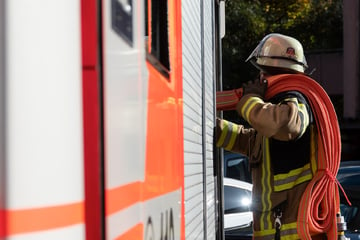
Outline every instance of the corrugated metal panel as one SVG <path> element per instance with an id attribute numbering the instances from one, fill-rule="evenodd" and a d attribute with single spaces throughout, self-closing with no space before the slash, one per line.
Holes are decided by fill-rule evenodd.
<path id="1" fill-rule="evenodd" d="M 200 1 L 187 0 L 182 2 L 182 22 L 183 30 L 182 34 L 183 46 L 183 88 L 184 110 L 184 162 L 185 166 L 184 171 L 185 178 L 184 182 L 185 188 L 185 239 L 203 239 L 203 178 L 202 149 L 202 119 L 201 115 L 202 111 L 201 86 L 202 88 L 201 36 Z"/>
<path id="2" fill-rule="evenodd" d="M 205 116 L 206 148 L 206 187 L 207 225 L 207 239 L 216 239 L 215 232 L 215 185 L 214 181 L 213 168 L 213 138 L 214 116 L 214 99 L 213 95 L 214 91 L 214 47 L 213 43 L 214 41 L 213 22 L 215 18 L 213 15 L 213 5 L 216 1 L 204 1 L 204 55 L 205 59 L 204 63 L 205 71 L 205 106 L 206 112 Z"/>
<path id="3" fill-rule="evenodd" d="M 214 74 L 213 33 L 213 1 L 187 0 L 182 2 L 183 48 L 183 87 L 184 109 L 184 157 L 185 167 L 184 171 L 185 177 L 185 233 L 186 239 L 215 239 L 215 195 L 213 171 L 213 131 L 214 117 L 213 102 Z"/>

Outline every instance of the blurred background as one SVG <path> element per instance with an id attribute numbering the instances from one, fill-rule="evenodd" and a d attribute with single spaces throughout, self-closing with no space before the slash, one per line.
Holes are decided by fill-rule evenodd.
<path id="1" fill-rule="evenodd" d="M 249 63 L 244 63 L 252 51 L 266 34 L 274 32 L 285 34 L 294 37 L 300 41 L 303 45 L 309 67 L 308 73 L 312 72 L 311 76 L 322 85 L 331 99 L 336 110 L 341 131 L 342 143 L 342 161 L 353 160 L 360 160 L 360 149 L 358 141 L 360 135 L 359 82 L 359 34 L 359 0 L 353 0 L 321 0 L 281 0 L 277 1 L 265 0 L 245 0 L 237 1 L 225 0 L 226 10 L 226 33 L 222 43 L 222 60 L 223 86 L 224 90 L 241 87 L 242 83 L 255 79 L 259 72 Z M 237 122 L 242 122 L 235 111 L 225 111 L 224 118 Z"/>

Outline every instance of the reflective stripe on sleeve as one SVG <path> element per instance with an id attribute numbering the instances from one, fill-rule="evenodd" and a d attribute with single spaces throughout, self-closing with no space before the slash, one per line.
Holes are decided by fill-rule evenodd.
<path id="1" fill-rule="evenodd" d="M 302 103 L 299 103 L 297 98 L 286 98 L 279 104 L 293 103 L 297 105 L 299 116 L 301 120 L 300 133 L 298 137 L 301 137 L 305 132 L 309 124 L 309 114 L 307 110 L 306 105 Z"/>
<path id="2" fill-rule="evenodd" d="M 299 115 L 301 119 L 301 126 L 300 133 L 299 137 L 303 135 L 307 128 L 309 124 L 309 115 L 307 111 L 306 106 L 304 104 L 300 104 L 298 105 Z"/>
<path id="3" fill-rule="evenodd" d="M 219 147 L 222 147 L 227 150 L 231 150 L 234 146 L 235 141 L 237 136 L 239 127 L 238 125 L 225 120 L 222 120 L 223 124 L 223 129 L 221 133 L 220 137 L 216 144 L 218 148 Z"/>
<path id="4" fill-rule="evenodd" d="M 249 123 L 251 124 L 249 117 L 250 113 L 254 106 L 258 103 L 264 103 L 262 99 L 258 97 L 250 97 L 245 103 L 241 109 L 241 114 L 244 119 Z"/>

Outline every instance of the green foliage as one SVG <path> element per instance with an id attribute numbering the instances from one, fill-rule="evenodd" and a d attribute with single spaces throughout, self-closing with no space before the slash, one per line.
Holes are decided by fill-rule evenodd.
<path id="1" fill-rule="evenodd" d="M 267 0 L 226 0 L 226 34 L 222 42 L 223 66 L 223 89 L 230 89 L 240 87 L 243 83 L 255 78 L 257 74 L 257 70 L 249 63 L 244 62 L 263 37 L 267 34 L 274 32 L 281 33 L 295 37 L 302 43 L 305 51 L 324 49 L 342 48 L 342 0 Z"/>

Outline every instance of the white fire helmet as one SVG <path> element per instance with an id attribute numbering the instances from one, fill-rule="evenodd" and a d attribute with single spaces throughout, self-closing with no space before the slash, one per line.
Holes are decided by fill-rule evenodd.
<path id="1" fill-rule="evenodd" d="M 276 33 L 266 35 L 254 50 L 247 59 L 246 62 L 249 61 L 260 70 L 271 73 L 272 71 L 277 70 L 277 72 L 285 72 L 304 73 L 308 66 L 304 55 L 303 48 L 300 42 L 294 38 L 284 35 Z"/>

